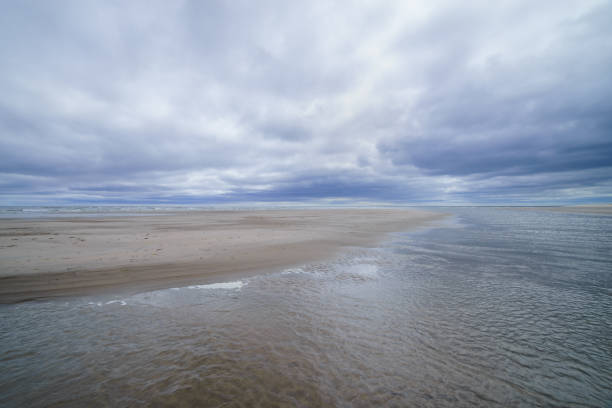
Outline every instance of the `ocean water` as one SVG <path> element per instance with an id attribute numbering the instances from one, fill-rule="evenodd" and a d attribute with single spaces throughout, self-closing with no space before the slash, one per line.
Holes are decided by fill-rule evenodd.
<path id="1" fill-rule="evenodd" d="M 238 281 L 176 288 L 127 296 L 92 296 L 0 306 L 0 407 L 76 406 L 131 406 L 306 407 L 327 406 L 350 407 L 608 407 L 612 406 L 612 216 L 601 215 L 487 208 L 448 208 L 454 216 L 430 228 L 395 234 L 378 248 L 353 248 L 332 260 Z"/>
<path id="2" fill-rule="evenodd" d="M 68 217 L 72 218 L 79 217 L 131 216 L 163 214 L 197 210 L 223 209 L 221 207 L 207 206 L 165 205 L 87 205 L 82 206 L 74 205 L 72 206 L 0 206 L 0 218 L 17 218 L 21 219 L 42 218 L 52 217 L 57 218 Z M 234 209 L 231 207 L 223 207 L 225 208 Z"/>
<path id="3" fill-rule="evenodd" d="M 146 205 L 85 205 L 55 206 L 0 206 L 0 218 L 24 219 L 43 218 L 61 218 L 68 217 L 72 218 L 89 217 L 151 216 L 152 215 L 159 215 L 178 214 L 191 211 L 216 211 L 267 210 L 300 209 L 327 208 L 314 205 L 238 205 L 230 204 L 208 205 L 172 205 L 168 204 Z"/>

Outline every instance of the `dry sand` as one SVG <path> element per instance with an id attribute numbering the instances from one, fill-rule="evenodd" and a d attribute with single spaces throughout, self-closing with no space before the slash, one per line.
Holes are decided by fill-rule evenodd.
<path id="1" fill-rule="evenodd" d="M 9 303 L 35 299 L 84 294 L 105 291 L 143 291 L 197 283 L 211 283 L 306 263 L 331 256 L 344 246 L 372 246 L 388 232 L 407 230 L 442 217 L 441 214 L 410 210 L 344 210 L 203 211 L 164 215 L 88 218 L 64 218 L 29 220 L 17 219 L 0 219 L 0 303 Z"/>

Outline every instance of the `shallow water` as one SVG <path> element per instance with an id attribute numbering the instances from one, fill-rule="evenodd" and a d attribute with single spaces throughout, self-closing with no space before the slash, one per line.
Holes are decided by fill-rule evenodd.
<path id="1" fill-rule="evenodd" d="M 83 297 L 56 301 L 34 302 L 0 307 L 0 406 L 407 406 L 566 406 L 604 407 L 612 405 L 612 216 L 478 208 L 454 208 L 455 217 L 433 228 L 395 235 L 379 248 L 351 250 L 336 259 L 239 281 L 164 290 L 129 296 Z"/>

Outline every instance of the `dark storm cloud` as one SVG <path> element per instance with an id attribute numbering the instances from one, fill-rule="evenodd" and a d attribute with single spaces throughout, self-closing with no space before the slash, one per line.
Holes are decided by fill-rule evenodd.
<path id="1" fill-rule="evenodd" d="M 552 2 L 416 2 L 340 4 L 328 2 L 117 2 L 111 1 L 3 2 L 0 12 L 0 203 L 153 202 L 217 203 L 253 201 L 438 203 L 455 202 L 575 202 L 611 198 L 612 150 L 612 76 L 612 33 L 609 27 L 610 2 L 592 0 Z"/>
<path id="2" fill-rule="evenodd" d="M 466 41 L 450 40 L 450 44 L 461 43 L 463 50 L 442 73 L 433 72 L 427 95 L 417 101 L 410 117 L 400 125 L 404 128 L 378 145 L 379 151 L 398 165 L 417 166 L 424 174 L 463 177 L 472 175 L 490 179 L 501 176 L 546 175 L 538 178 L 538 182 L 525 185 L 519 178 L 505 177 L 505 184 L 488 191 L 500 198 L 520 190 L 525 198 L 541 190 L 553 191 L 563 186 L 550 173 L 562 173 L 571 186 L 571 171 L 595 171 L 582 176 L 582 186 L 594 186 L 609 180 L 612 166 L 612 108 L 608 95 L 612 92 L 612 81 L 607 72 L 612 63 L 612 46 L 603 15 L 611 15 L 610 4 L 605 4 L 590 13 L 563 21 L 562 30 L 546 34 L 554 37 L 545 50 L 519 58 L 498 46 L 500 53 L 489 57 L 482 66 L 471 62 L 474 45 Z M 470 189 L 461 193 L 466 198 L 480 194 L 473 183 Z M 602 180 L 597 169 L 606 169 Z M 513 65 L 504 62 L 514 59 Z M 479 37 L 469 39 L 478 42 Z"/>
<path id="3" fill-rule="evenodd" d="M 310 176 L 300 180 L 293 179 L 277 184 L 272 190 L 235 192 L 234 196 L 242 200 L 259 201 L 306 201 L 329 198 L 365 200 L 393 201 L 406 199 L 402 192 L 393 184 L 383 182 L 379 180 L 375 181 L 360 180 L 359 178 L 352 178 L 335 176 L 323 177 L 314 177 Z"/>
<path id="4" fill-rule="evenodd" d="M 467 84 L 454 92 L 443 93 L 436 98 L 428 97 L 417 110 L 419 119 L 423 122 L 420 129 L 408 129 L 389 143 L 381 143 L 380 150 L 391 157 L 396 164 L 410 163 L 417 166 L 429 174 L 467 175 L 477 173 L 489 173 L 518 174 L 550 172 L 606 167 L 612 166 L 612 106 L 606 95 L 612 92 L 612 82 L 606 74 L 604 65 L 582 77 L 576 78 L 563 77 L 555 81 L 544 91 L 529 88 L 520 90 L 520 86 L 525 84 L 513 78 L 507 78 L 509 82 L 518 89 L 517 95 L 503 96 L 498 88 L 483 87 L 479 84 Z M 584 96 L 582 87 L 595 90 Z"/>
<path id="5" fill-rule="evenodd" d="M 523 129 L 514 122 L 498 123 L 484 129 L 461 132 L 461 127 L 457 126 L 453 135 L 449 135 L 447 129 L 434 130 L 424 138 L 420 137 L 404 140 L 399 140 L 394 143 L 380 146 L 381 150 L 390 156 L 396 164 L 412 164 L 420 168 L 427 174 L 438 175 L 442 174 L 462 176 L 476 174 L 515 175 L 576 170 L 593 169 L 612 166 L 612 126 L 608 122 L 607 116 L 586 120 L 572 116 L 565 116 L 553 125 L 544 121 Z M 562 124 L 569 118 L 570 122 L 564 130 Z"/>

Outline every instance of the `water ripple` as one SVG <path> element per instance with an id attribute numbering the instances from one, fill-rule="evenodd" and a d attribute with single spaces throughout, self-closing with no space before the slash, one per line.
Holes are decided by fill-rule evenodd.
<path id="1" fill-rule="evenodd" d="M 456 209 L 459 225 L 394 236 L 389 246 L 370 249 L 353 249 L 332 262 L 322 262 L 241 281 L 178 288 L 122 297 L 94 297 L 0 307 L 0 405 L 5 406 L 275 406 L 369 406 L 470 407 L 546 406 L 605 407 L 612 401 L 612 374 L 610 270 L 612 219 L 555 213 L 478 209 Z"/>

